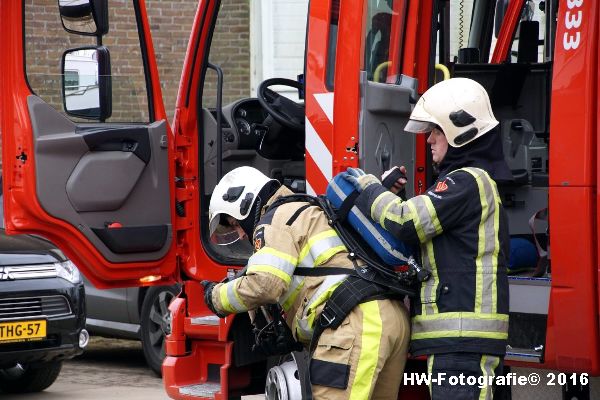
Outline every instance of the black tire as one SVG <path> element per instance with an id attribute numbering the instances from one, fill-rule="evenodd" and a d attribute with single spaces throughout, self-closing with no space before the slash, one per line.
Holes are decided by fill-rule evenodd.
<path id="1" fill-rule="evenodd" d="M 154 372 L 161 377 L 161 369 L 162 363 L 165 357 L 165 335 L 169 333 L 170 317 L 168 306 L 180 291 L 180 286 L 162 286 L 150 288 L 146 293 L 143 303 L 140 316 L 141 322 L 141 336 L 143 352 L 147 363 Z"/>
<path id="2" fill-rule="evenodd" d="M 0 391 L 6 393 L 30 393 L 43 391 L 54 383 L 59 375 L 62 365 L 62 361 L 56 361 L 34 365 L 36 366 L 19 365 L 10 369 L 0 370 Z"/>

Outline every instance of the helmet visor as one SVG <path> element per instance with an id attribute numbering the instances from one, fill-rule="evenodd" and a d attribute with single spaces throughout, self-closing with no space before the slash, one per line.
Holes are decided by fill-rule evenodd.
<path id="1" fill-rule="evenodd" d="M 229 245 L 247 237 L 239 225 L 230 223 L 233 218 L 225 214 L 218 214 L 210 221 L 210 239 L 211 243 L 222 246 Z"/>
<path id="2" fill-rule="evenodd" d="M 227 229 L 221 225 L 219 225 L 215 232 L 211 235 L 210 239 L 211 243 L 221 246 L 225 246 L 230 245 L 238 241 L 242 238 L 239 231 L 234 228 L 229 227 L 229 229 Z"/>
<path id="3" fill-rule="evenodd" d="M 432 131 L 437 126 L 435 123 L 423 121 L 413 120 L 409 120 L 404 129 L 406 132 L 413 133 L 428 133 Z"/>

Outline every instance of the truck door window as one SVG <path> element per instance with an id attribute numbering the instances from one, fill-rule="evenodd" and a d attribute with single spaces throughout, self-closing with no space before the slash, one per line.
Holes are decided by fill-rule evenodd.
<path id="1" fill-rule="evenodd" d="M 304 141 L 304 104 L 298 97 L 297 76 L 303 72 L 305 26 L 307 18 L 290 15 L 290 10 L 279 10 L 282 14 L 275 14 L 275 10 L 282 5 L 271 4 L 262 16 L 264 24 L 274 23 L 270 28 L 263 27 L 264 40 L 253 39 L 252 43 L 261 42 L 262 52 L 270 55 L 251 53 L 251 41 L 249 33 L 250 9 L 248 2 L 221 2 L 212 32 L 209 53 L 200 90 L 202 102 L 199 112 L 199 131 L 201 136 L 200 155 L 200 171 L 202 190 L 202 213 L 208 214 L 209 199 L 219 179 L 219 164 L 223 175 L 240 166 L 251 166 L 297 191 L 305 190 Z M 209 238 L 203 237 L 205 247 L 212 256 L 226 263 L 243 263 L 253 250 L 248 240 L 230 241 L 229 231 L 222 231 L 218 240 L 210 242 Z M 251 73 L 258 77 L 257 92 L 251 92 Z M 305 9 L 305 3 L 295 0 L 293 10 Z M 219 85 L 218 69 L 222 72 L 222 86 Z M 272 21 L 273 15 L 279 15 L 280 20 Z M 221 108 L 216 100 L 222 95 Z M 263 63 L 251 63 L 261 59 Z"/>
<path id="2" fill-rule="evenodd" d="M 339 17 L 340 6 L 341 0 L 333 0 L 331 6 L 328 43 L 327 52 L 326 82 L 327 88 L 332 91 L 334 90 L 335 64 L 336 58 L 336 51 L 338 31 Z"/>
<path id="3" fill-rule="evenodd" d="M 92 36 L 82 36 L 69 33 L 64 30 L 56 1 L 44 0 L 32 0 L 25 3 L 25 46 L 27 79 L 31 89 L 34 93 L 57 110 L 63 112 L 64 108 L 62 93 L 61 56 L 65 50 L 79 47 L 96 45 L 96 39 Z M 112 116 L 105 122 L 149 122 L 150 118 L 143 63 L 137 32 L 136 16 L 133 2 L 126 0 L 111 1 L 109 9 L 110 30 L 103 38 L 103 44 L 110 51 L 112 84 Z M 65 71 L 66 83 L 75 87 L 86 74 L 86 64 L 81 62 L 81 67 Z M 82 95 L 79 90 L 65 93 L 71 97 Z"/>
<path id="4" fill-rule="evenodd" d="M 397 75 L 400 62 L 400 57 L 402 50 L 406 1 L 402 0 L 367 0 L 366 5 L 366 32 L 364 48 L 364 70 L 366 71 L 368 80 L 378 82 L 384 82 Z"/>

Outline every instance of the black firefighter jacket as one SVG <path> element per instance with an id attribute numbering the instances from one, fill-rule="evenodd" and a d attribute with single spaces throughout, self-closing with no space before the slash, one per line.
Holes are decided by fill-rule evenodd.
<path id="1" fill-rule="evenodd" d="M 420 244 L 421 264 L 432 272 L 431 278 L 422 284 L 419 298 L 411 302 L 412 319 L 411 352 L 415 355 L 454 352 L 468 352 L 504 356 L 506 349 L 508 330 L 508 282 L 506 272 L 509 240 L 507 219 L 494 180 L 482 169 L 469 167 L 455 170 L 440 177 L 434 185 L 424 194 L 404 201 L 378 184 L 369 185 L 357 199 L 357 207 L 401 240 Z"/>

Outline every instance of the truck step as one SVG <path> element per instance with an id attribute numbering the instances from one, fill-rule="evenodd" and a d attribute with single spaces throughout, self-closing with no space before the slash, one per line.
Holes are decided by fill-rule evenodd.
<path id="1" fill-rule="evenodd" d="M 216 382 L 206 382 L 202 384 L 197 384 L 179 387 L 179 393 L 183 395 L 196 397 L 203 398 L 209 398 L 214 399 L 216 394 L 221 391 L 221 387 L 220 383 Z"/>
<path id="2" fill-rule="evenodd" d="M 524 362 L 537 363 L 541 363 L 543 354 L 543 348 L 535 349 L 528 349 L 516 348 L 512 347 L 512 348 L 507 349 L 505 360 L 519 361 Z"/>

